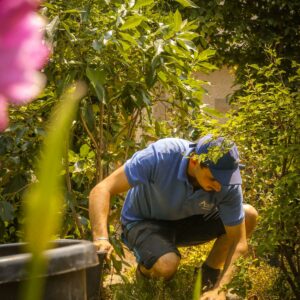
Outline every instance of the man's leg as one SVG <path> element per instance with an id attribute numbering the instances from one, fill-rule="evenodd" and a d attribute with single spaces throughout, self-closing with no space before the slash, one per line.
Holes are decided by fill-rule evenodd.
<path id="1" fill-rule="evenodd" d="M 179 256 L 175 253 L 174 252 L 170 252 L 160 256 L 151 269 L 146 269 L 143 265 L 139 265 L 138 267 L 140 272 L 145 276 L 149 278 L 161 278 L 166 280 L 170 280 L 175 274 L 178 268 L 180 260 Z"/>
<path id="2" fill-rule="evenodd" d="M 213 269 L 218 269 L 216 270 L 223 268 L 227 255 L 229 247 L 229 244 L 226 235 L 227 234 L 220 236 L 215 242 L 213 247 L 206 260 L 205 265 Z M 252 206 L 248 204 L 244 204 L 246 233 L 248 239 L 249 238 L 250 238 L 252 233 L 254 230 L 257 223 L 257 220 L 258 214 L 255 208 Z"/>
<path id="3" fill-rule="evenodd" d="M 151 278 L 161 278 L 167 280 L 171 279 L 176 273 L 180 260 L 180 254 L 175 244 L 175 232 L 171 223 L 167 221 L 147 221 L 145 220 L 135 225 L 129 230 L 123 228 L 123 234 L 124 240 L 129 248 L 133 251 L 137 259 L 138 265 L 137 272 L 137 276 L 141 276 Z"/>

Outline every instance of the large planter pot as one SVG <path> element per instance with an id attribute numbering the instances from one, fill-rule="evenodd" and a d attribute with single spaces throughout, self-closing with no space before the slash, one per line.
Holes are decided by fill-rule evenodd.
<path id="1" fill-rule="evenodd" d="M 89 241 L 75 240 L 57 240 L 53 249 L 45 251 L 45 255 L 48 260 L 48 268 L 46 274 L 41 274 L 45 279 L 45 285 L 43 299 L 48 300 L 96 300 L 100 299 L 100 293 L 101 269 L 104 255 L 100 255 L 101 263 L 99 267 L 99 260 L 93 244 Z M 27 281 L 29 275 L 26 268 L 31 258 L 31 254 L 24 252 L 24 244 L 20 243 L 6 244 L 0 245 L 0 299 L 11 300 L 19 300 L 20 290 L 23 282 Z"/>

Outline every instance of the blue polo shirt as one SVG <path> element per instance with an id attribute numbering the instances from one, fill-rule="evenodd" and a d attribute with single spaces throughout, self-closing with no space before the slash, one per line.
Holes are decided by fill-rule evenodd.
<path id="1" fill-rule="evenodd" d="M 148 147 L 135 153 L 125 164 L 125 172 L 131 187 L 127 194 L 121 215 L 121 221 L 125 225 L 131 222 L 147 219 L 168 220 L 176 220 L 199 214 L 208 215 L 218 210 L 224 225 L 231 226 L 241 223 L 244 217 L 242 189 L 240 185 L 221 186 L 221 192 L 207 192 L 201 188 L 195 190 L 187 178 L 188 156 L 193 150 L 189 146 L 191 142 L 183 139 L 173 138 L 166 138 L 149 145 Z"/>

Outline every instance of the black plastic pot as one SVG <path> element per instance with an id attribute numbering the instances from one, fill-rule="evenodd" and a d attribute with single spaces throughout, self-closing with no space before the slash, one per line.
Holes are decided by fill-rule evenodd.
<path id="1" fill-rule="evenodd" d="M 91 242 L 79 240 L 57 240 L 53 249 L 45 251 L 45 255 L 48 260 L 48 271 L 40 276 L 45 277 L 45 286 L 43 299 L 48 300 L 96 300 L 100 299 L 100 286 L 102 269 L 104 254 L 99 255 L 101 261 L 100 265 L 94 245 Z M 22 283 L 29 279 L 26 267 L 31 258 L 31 254 L 24 252 L 24 244 L 19 243 L 9 244 L 0 245 L 0 299 L 7 300 L 17 300 L 19 296 Z"/>

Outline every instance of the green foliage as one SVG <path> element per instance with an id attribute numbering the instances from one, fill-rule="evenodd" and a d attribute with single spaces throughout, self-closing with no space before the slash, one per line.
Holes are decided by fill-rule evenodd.
<path id="1" fill-rule="evenodd" d="M 46 103 L 39 99 L 29 106 L 25 106 L 17 109 L 11 108 L 12 123 L 5 133 L 0 134 L 0 162 L 1 168 L 0 189 L 1 193 L 0 204 L 0 242 L 13 242 L 18 240 L 21 235 L 18 226 L 24 221 L 20 218 L 21 198 L 23 193 L 29 184 L 36 181 L 36 177 L 34 169 L 34 164 L 39 154 L 39 148 L 45 135 L 45 121 L 47 119 L 53 100 Z"/>
<path id="2" fill-rule="evenodd" d="M 186 248 L 180 248 L 180 250 L 182 257 L 178 272 L 176 274 L 172 280 L 166 282 L 159 280 L 137 280 L 135 276 L 135 267 L 124 273 L 126 279 L 123 283 L 115 284 L 106 287 L 104 291 L 105 299 L 114 299 L 118 300 L 125 299 L 132 299 L 149 300 L 153 299 L 158 300 L 164 299 L 165 300 L 190 300 L 198 294 L 197 300 L 199 299 L 200 289 L 199 270 L 201 265 L 205 259 L 213 243 L 208 243 L 210 244 Z"/>
<path id="3" fill-rule="evenodd" d="M 190 130 L 188 118 L 193 108 L 200 105 L 203 92 L 202 81 L 194 79 L 193 72 L 200 70 L 207 72 L 216 68 L 208 61 L 214 56 L 214 51 L 210 50 L 203 51 L 195 45 L 197 22 L 191 22 L 181 16 L 179 11 L 171 8 L 162 11 L 165 1 L 77 1 L 43 1 L 41 12 L 49 21 L 46 30 L 48 39 L 52 46 L 52 54 L 51 59 L 45 70 L 48 80 L 47 87 L 37 100 L 22 108 L 11 108 L 11 120 L 9 129 L 0 136 L 1 190 L 0 222 L 1 242 L 16 241 L 23 237 L 18 227 L 24 222 L 20 206 L 23 191 L 38 179 L 33 166 L 40 155 L 40 147 L 45 135 L 45 124 L 51 110 L 66 88 L 77 79 L 87 81 L 88 89 L 87 95 L 81 102 L 76 119 L 72 125 L 71 140 L 66 146 L 61 175 L 65 182 L 64 208 L 65 212 L 61 236 L 71 238 L 89 238 L 90 230 L 87 207 L 87 197 L 92 187 L 114 169 L 122 164 L 138 148 L 165 135 L 183 135 Z M 163 131 L 159 120 L 153 120 L 152 106 L 160 102 L 165 103 L 170 111 L 170 121 Z M 122 204 L 123 196 L 112 198 L 112 219 Z M 145 128 L 142 138 L 137 138 L 137 131 Z"/>
<path id="4" fill-rule="evenodd" d="M 271 266 L 267 263 L 263 261 L 256 258 L 256 260 L 252 255 L 239 261 L 237 264 L 238 271 L 235 273 L 237 273 L 228 287 L 229 288 L 234 290 L 234 292 L 246 299 L 251 299 L 255 297 L 259 299 L 273 300 L 286 299 L 292 299 L 293 297 L 290 291 L 284 278 L 280 275 L 280 271 L 277 267 Z"/>
<path id="5" fill-rule="evenodd" d="M 300 238 L 299 224 L 300 216 L 299 202 L 300 196 L 300 160 L 299 134 L 300 126 L 300 103 L 299 99 L 300 65 L 296 63 L 277 57 L 276 52 L 270 49 L 266 52 L 270 60 L 269 65 L 249 65 L 247 71 L 247 80 L 240 90 L 232 100 L 233 110 L 228 116 L 228 122 L 217 131 L 222 134 L 231 138 L 238 144 L 242 160 L 246 165 L 244 176 L 244 195 L 245 201 L 252 204 L 259 209 L 260 219 L 254 242 L 260 255 L 267 261 L 272 259 L 279 266 L 296 298 L 299 297 L 300 288 L 299 283 L 299 264 L 300 254 L 299 250 Z M 285 68 L 286 64 L 290 66 L 289 75 L 286 77 Z"/>
<path id="6" fill-rule="evenodd" d="M 255 1 L 233 0 L 220 1 L 210 0 L 206 1 L 196 0 L 193 2 L 199 7 L 195 9 L 185 8 L 178 4 L 179 11 L 191 20 L 196 19 L 199 25 L 198 31 L 200 37 L 195 42 L 205 48 L 209 46 L 217 50 L 217 55 L 220 65 L 231 65 L 237 67 L 237 74 L 244 82 L 244 71 L 247 64 L 264 64 L 269 60 L 265 54 L 264 49 L 267 45 L 273 45 L 280 57 L 284 57 L 290 60 L 300 61 L 299 51 L 300 43 L 299 33 L 300 5 L 299 1 L 277 0 L 273 1 L 269 0 Z M 173 5 L 174 1 L 168 1 L 169 5 Z M 289 66 L 283 66 L 287 72 Z"/>

